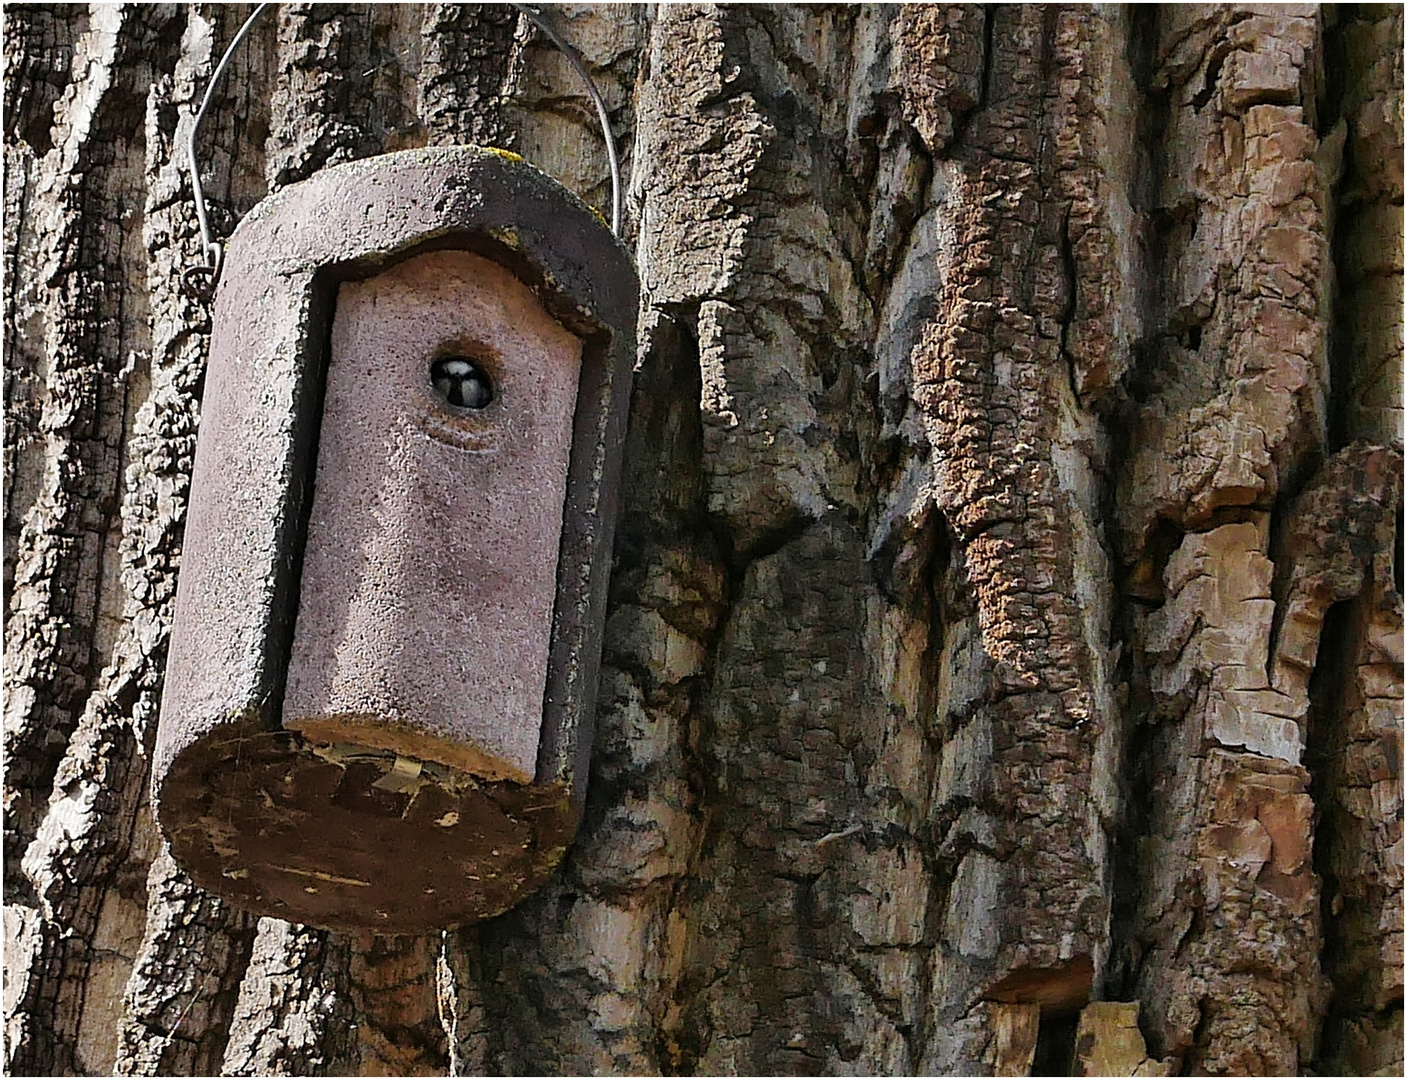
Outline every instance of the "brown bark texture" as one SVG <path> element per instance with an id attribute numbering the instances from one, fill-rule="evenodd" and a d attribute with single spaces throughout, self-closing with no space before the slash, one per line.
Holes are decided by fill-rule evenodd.
<path id="1" fill-rule="evenodd" d="M 4 1051 L 12 1075 L 632 1073 L 1110 1075 L 1402 1072 L 1402 595 L 1403 9 L 1398 6 L 564 6 L 545 9 L 600 85 L 624 154 L 626 235 L 642 276 L 639 352 L 586 821 L 563 866 L 536 896 L 494 921 L 423 937 L 357 937 L 251 917 L 193 886 L 167 854 L 147 808 L 147 783 L 200 409 L 211 304 L 184 276 L 201 255 L 183 149 L 196 103 L 249 5 L 11 5 L 4 11 Z M 235 54 L 200 140 L 214 223 L 222 236 L 266 194 L 334 163 L 407 147 L 475 142 L 514 149 L 597 206 L 609 207 L 607 156 L 589 100 L 566 58 L 508 5 L 277 5 Z"/>

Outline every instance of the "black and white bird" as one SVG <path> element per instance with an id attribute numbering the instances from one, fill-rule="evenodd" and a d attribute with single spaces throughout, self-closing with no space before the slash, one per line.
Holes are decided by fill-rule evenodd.
<path id="1" fill-rule="evenodd" d="M 492 401 L 493 395 L 491 384 L 486 374 L 477 364 L 465 357 L 455 356 L 438 359 L 432 365 L 430 374 L 432 383 L 439 393 L 453 406 L 472 409 L 482 409 Z"/>

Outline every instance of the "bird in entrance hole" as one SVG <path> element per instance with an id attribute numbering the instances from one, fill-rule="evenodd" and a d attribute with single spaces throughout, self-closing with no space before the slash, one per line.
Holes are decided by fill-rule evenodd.
<path id="1" fill-rule="evenodd" d="M 432 385 L 451 406 L 476 410 L 486 407 L 493 399 L 493 389 L 488 376 L 478 364 L 464 356 L 453 356 L 439 358 L 432 364 L 430 373 Z"/>

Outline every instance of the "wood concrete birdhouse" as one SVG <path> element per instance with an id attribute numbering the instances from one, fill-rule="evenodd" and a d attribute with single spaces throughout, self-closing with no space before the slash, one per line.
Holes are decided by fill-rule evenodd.
<path id="1" fill-rule="evenodd" d="M 634 352 L 638 285 L 627 252 L 594 213 L 557 183 L 507 154 L 465 147 L 401 152 L 332 168 L 266 199 L 232 236 L 218 292 L 153 780 L 156 813 L 177 861 L 199 885 L 259 913 L 326 927 L 408 933 L 475 920 L 507 910 L 543 882 L 575 833 L 585 794 L 606 590 Z"/>

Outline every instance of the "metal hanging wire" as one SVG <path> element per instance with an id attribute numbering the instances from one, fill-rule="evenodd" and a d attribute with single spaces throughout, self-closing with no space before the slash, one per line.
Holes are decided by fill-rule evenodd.
<path id="1" fill-rule="evenodd" d="M 224 246 L 213 238 L 209 223 L 196 150 L 199 131 L 223 74 L 234 52 L 247 36 L 258 17 L 273 3 L 259 3 L 241 26 L 225 50 L 210 79 L 194 119 L 186 145 L 187 166 L 190 176 L 205 265 L 191 270 L 208 274 L 212 279 L 219 278 Z M 568 60 L 583 82 L 596 109 L 607 151 L 612 185 L 611 231 L 619 236 L 622 195 L 619 157 L 607 106 L 579 54 L 558 32 L 538 6 L 514 2 L 513 7 L 539 29 Z"/>
<path id="2" fill-rule="evenodd" d="M 205 267 L 194 268 L 208 273 L 212 280 L 218 278 L 222 262 L 223 246 L 213 239 L 209 224 L 196 151 L 196 144 L 200 128 L 221 78 L 235 50 L 245 38 L 256 20 L 270 4 L 261 2 L 247 18 L 227 47 L 212 75 L 195 116 L 186 145 L 187 167 L 191 178 L 192 192 L 201 238 Z"/>
<path id="3" fill-rule="evenodd" d="M 617 149 L 606 104 L 579 54 L 556 30 L 540 9 L 528 4 L 515 3 L 511 5 L 530 20 L 558 49 L 566 57 L 581 79 L 596 109 L 607 152 L 612 185 L 612 202 L 611 227 L 613 234 L 619 235 L 622 196 L 620 167 Z"/>

